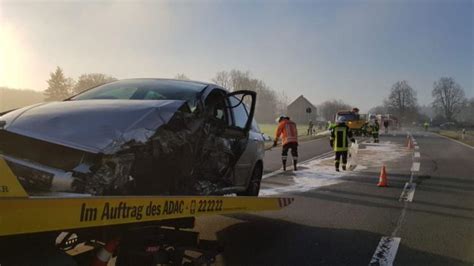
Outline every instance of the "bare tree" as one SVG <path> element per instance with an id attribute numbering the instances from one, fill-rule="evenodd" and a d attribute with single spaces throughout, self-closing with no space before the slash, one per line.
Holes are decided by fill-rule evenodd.
<path id="1" fill-rule="evenodd" d="M 443 114 L 448 121 L 453 121 L 458 113 L 459 114 L 465 104 L 466 100 L 464 91 L 460 85 L 456 83 L 454 79 L 450 77 L 442 77 L 438 81 L 434 83 L 433 88 L 432 95 L 434 99 L 432 105 L 438 112 Z"/>
<path id="2" fill-rule="evenodd" d="M 370 109 L 369 112 L 371 114 L 386 114 L 387 112 L 387 108 L 385 106 L 379 105 L 380 106 L 376 106 Z"/>
<path id="3" fill-rule="evenodd" d="M 100 73 L 92 73 L 88 74 L 82 74 L 78 79 L 78 80 L 73 89 L 74 93 L 79 93 L 102 84 L 103 84 L 118 80 L 116 78 Z"/>
<path id="4" fill-rule="evenodd" d="M 211 80 L 215 83 L 220 86 L 230 89 L 229 87 L 231 83 L 231 78 L 229 72 L 225 71 L 221 71 L 215 74 L 217 75 Z"/>
<path id="5" fill-rule="evenodd" d="M 473 117 L 474 111 L 474 98 L 470 98 L 466 103 L 462 109 L 459 115 L 461 122 L 471 126 L 474 126 L 474 115 Z"/>
<path id="6" fill-rule="evenodd" d="M 243 90 L 251 90 L 257 92 L 257 100 L 255 116 L 259 122 L 273 122 L 278 112 L 279 98 L 275 91 L 265 84 L 265 82 L 259 79 L 253 77 L 249 71 L 232 70 L 228 72 L 224 71 L 218 72 L 213 80 L 215 83 L 232 91 Z"/>
<path id="7" fill-rule="evenodd" d="M 190 78 L 183 73 L 178 73 L 174 78 L 174 79 L 181 80 L 190 80 Z"/>
<path id="8" fill-rule="evenodd" d="M 289 97 L 286 94 L 283 90 L 280 90 L 276 95 L 277 99 L 277 103 L 276 110 L 277 114 L 283 114 L 287 112 L 287 108 L 290 103 Z"/>
<path id="9" fill-rule="evenodd" d="M 330 100 L 324 102 L 318 106 L 319 113 L 321 117 L 325 119 L 327 121 L 333 121 L 337 112 L 343 110 L 351 110 L 351 105 L 350 105 L 346 103 L 341 100 Z"/>
<path id="10" fill-rule="evenodd" d="M 389 97 L 385 101 L 385 106 L 389 112 L 395 115 L 402 121 L 415 121 L 417 114 L 417 100 L 416 93 L 413 88 L 409 86 L 407 81 L 403 80 L 395 83 L 392 87 Z"/>

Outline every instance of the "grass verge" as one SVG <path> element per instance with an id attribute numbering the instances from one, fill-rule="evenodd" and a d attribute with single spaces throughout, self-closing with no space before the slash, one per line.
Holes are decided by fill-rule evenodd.
<path id="1" fill-rule="evenodd" d="M 452 130 L 440 130 L 438 133 L 438 134 L 457 140 L 462 142 L 471 146 L 474 146 L 474 131 L 466 131 L 466 133 L 463 140 L 462 135 L 462 133 L 459 129 L 458 131 Z"/>

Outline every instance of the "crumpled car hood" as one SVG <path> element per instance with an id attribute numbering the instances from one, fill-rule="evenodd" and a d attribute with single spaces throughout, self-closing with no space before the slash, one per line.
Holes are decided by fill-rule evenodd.
<path id="1" fill-rule="evenodd" d="M 0 120 L 7 121 L 3 129 L 14 133 L 94 153 L 100 153 L 111 154 L 117 151 L 127 142 L 134 141 L 139 143 L 147 141 L 156 131 L 160 126 L 167 123 L 175 113 L 185 102 L 180 100 L 81 100 L 77 101 L 53 102 L 34 105 L 16 110 L 1 116 Z"/>

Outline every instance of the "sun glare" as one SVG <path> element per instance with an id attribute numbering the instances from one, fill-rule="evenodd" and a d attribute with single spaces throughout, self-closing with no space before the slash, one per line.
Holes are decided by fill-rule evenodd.
<path id="1" fill-rule="evenodd" d="M 25 86 L 21 78 L 21 72 L 22 68 L 26 62 L 26 59 L 23 52 L 24 49 L 18 34 L 16 34 L 14 28 L 9 26 L 2 23 L 4 25 L 0 25 L 0 86 L 19 87 Z"/>

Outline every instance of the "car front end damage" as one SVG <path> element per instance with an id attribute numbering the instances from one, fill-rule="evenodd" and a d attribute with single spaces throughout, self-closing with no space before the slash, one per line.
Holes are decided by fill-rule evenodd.
<path id="1" fill-rule="evenodd" d="M 232 160 L 234 156 L 230 141 L 218 137 L 212 126 L 212 119 L 207 119 L 204 113 L 198 111 L 192 112 L 184 101 L 153 101 L 156 103 L 123 103 L 115 101 L 78 101 L 46 104 L 14 111 L 0 117 L 6 123 L 0 130 L 0 154 L 8 164 L 26 191 L 32 195 L 37 194 L 56 192 L 76 193 L 94 195 L 155 194 L 165 195 L 170 194 L 218 194 L 222 187 L 230 185 Z"/>

